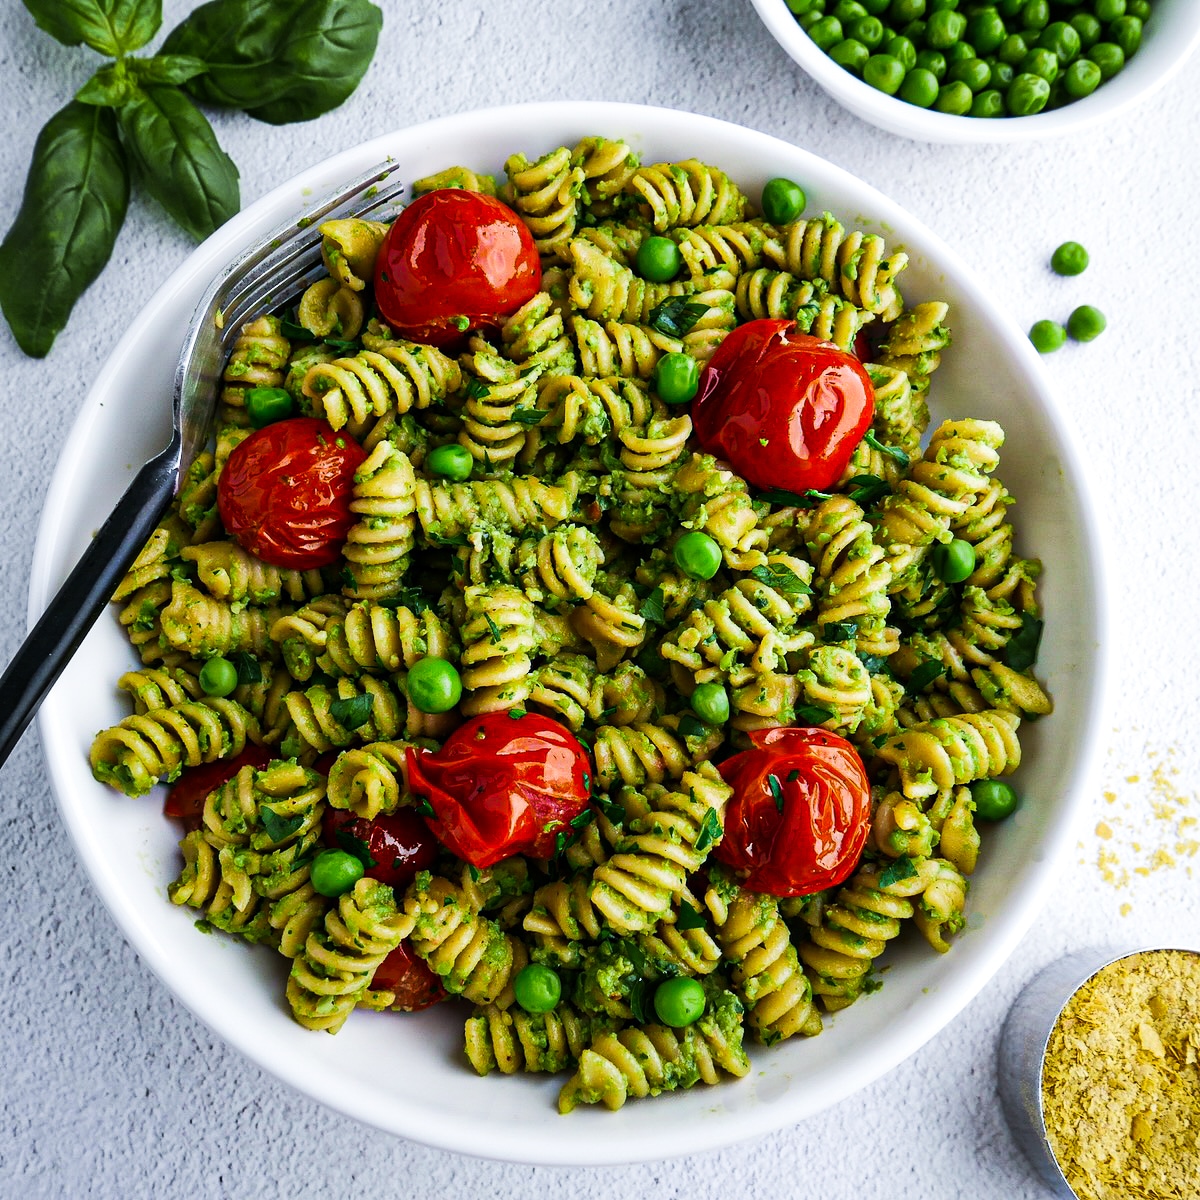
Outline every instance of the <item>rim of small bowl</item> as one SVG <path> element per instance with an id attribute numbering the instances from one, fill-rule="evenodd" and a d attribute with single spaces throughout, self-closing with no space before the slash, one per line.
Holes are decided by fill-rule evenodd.
<path id="1" fill-rule="evenodd" d="M 880 92 L 837 64 L 813 42 L 782 0 L 750 0 L 760 19 L 786 53 L 830 95 L 858 117 L 889 132 L 920 141 L 967 144 L 1009 143 L 1059 137 L 1093 128 L 1115 118 L 1154 95 L 1180 71 L 1200 43 L 1200 4 L 1190 0 L 1153 0 L 1157 7 L 1146 23 L 1142 44 L 1120 73 L 1100 86 L 1092 95 L 1052 111 L 1024 117 L 986 119 L 952 115 L 921 108 Z"/>
<path id="2" fill-rule="evenodd" d="M 906 973 L 934 981 L 902 1021 L 888 1020 L 887 1038 L 872 1034 L 848 1046 L 833 1065 L 756 1071 L 764 1079 L 739 1093 L 707 1088 L 670 1097 L 658 1116 L 633 1104 L 616 1114 L 579 1111 L 545 1136 L 546 1124 L 558 1120 L 551 1107 L 526 1127 L 505 1110 L 505 1089 L 497 1085 L 488 1121 L 447 1120 L 418 1097 L 399 1098 L 359 1075 L 343 1078 L 306 1052 L 314 1035 L 287 1021 L 250 1029 L 230 1017 L 228 997 L 196 982 L 196 962 L 173 952 L 161 932 L 161 918 L 140 908 L 119 864 L 106 858 L 99 805 L 124 820 L 122 800 L 92 781 L 80 753 L 69 681 L 62 679 L 39 713 L 39 728 L 56 799 L 81 860 L 121 930 L 174 995 L 228 1044 L 295 1089 L 367 1124 L 440 1148 L 494 1159 L 550 1165 L 607 1165 L 652 1160 L 700 1151 L 758 1136 L 813 1115 L 876 1080 L 942 1030 L 984 987 L 1030 927 L 1055 879 L 1051 865 L 1069 852 L 1097 766 L 1109 667 L 1103 537 L 1082 452 L 1028 340 L 961 257 L 922 221 L 846 170 L 776 137 L 707 116 L 634 104 L 570 101 L 523 104 L 461 113 L 382 134 L 326 159 L 278 185 L 211 236 L 147 299 L 146 314 L 176 310 L 244 247 L 296 212 L 296 196 L 316 194 L 359 173 L 385 156 L 447 162 L 457 143 L 483 139 L 502 154 L 520 148 L 521 140 L 600 132 L 702 151 L 707 141 L 718 166 L 722 147 L 765 167 L 783 155 L 832 189 L 845 189 L 871 221 L 910 236 L 986 325 L 992 343 L 1013 369 L 1058 453 L 1059 470 L 1071 481 L 1064 498 L 1076 516 L 1086 645 L 1076 666 L 1078 706 L 1065 730 L 1077 752 L 1058 775 L 1062 791 L 1038 836 L 1034 861 L 1016 864 L 1022 886 L 1010 890 L 982 940 L 965 939 L 945 968 L 925 964 Z M 145 334 L 135 319 L 101 370 L 59 457 L 40 525 L 30 585 L 31 623 L 80 550 L 81 528 L 71 480 L 94 454 L 97 401 L 125 377 Z M 338 1054 L 362 1050 L 352 1021 L 338 1038 Z M 470 1074 L 465 1064 L 444 1062 L 436 1081 L 449 1072 Z M 863 1014 L 868 1031 L 883 1018 Z M 666 1116 L 674 1100 L 683 1119 Z"/>
<path id="3" fill-rule="evenodd" d="M 997 1042 L 997 1082 L 1001 1105 L 1012 1136 L 1040 1178 L 1062 1200 L 1077 1200 L 1077 1193 L 1071 1187 L 1051 1146 L 1045 1120 L 1043 1081 L 1050 1036 L 1072 999 L 1097 973 L 1117 962 L 1144 954 L 1176 951 L 1200 956 L 1200 938 L 1181 936 L 1165 941 L 1119 947 L 1111 944 L 1084 948 L 1047 964 L 1020 991 L 1010 1007 Z"/>

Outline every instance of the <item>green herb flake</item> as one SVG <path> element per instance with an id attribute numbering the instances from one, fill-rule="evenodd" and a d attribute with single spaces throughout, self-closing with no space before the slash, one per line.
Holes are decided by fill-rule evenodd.
<path id="1" fill-rule="evenodd" d="M 863 440 L 873 448 L 896 461 L 902 467 L 908 467 L 910 460 L 908 454 L 900 448 L 882 443 L 872 431 L 868 430 Z"/>
<path id="2" fill-rule="evenodd" d="M 789 567 L 779 564 L 769 564 L 753 567 L 749 573 L 751 577 L 784 594 L 811 594 L 811 587 Z"/>
<path id="3" fill-rule="evenodd" d="M 784 806 L 784 798 L 782 785 L 777 776 L 773 773 L 768 773 L 767 778 L 768 785 L 775 805 L 778 812 L 782 813 Z"/>
<path id="4" fill-rule="evenodd" d="M 720 838 L 723 832 L 722 824 L 716 810 L 710 807 L 706 811 L 699 830 L 694 846 L 696 851 L 706 850 Z"/>
<path id="5" fill-rule="evenodd" d="M 1026 671 L 1036 663 L 1044 623 L 1041 619 L 1027 613 L 1023 615 L 1020 627 L 1010 640 L 1003 654 L 1003 662 L 1011 669 L 1017 671 Z"/>
<path id="6" fill-rule="evenodd" d="M 263 675 L 261 665 L 254 656 L 244 651 L 237 651 L 229 654 L 228 659 L 234 666 L 237 672 L 238 684 L 242 686 L 253 686 L 263 682 Z"/>
<path id="7" fill-rule="evenodd" d="M 690 301 L 684 296 L 672 296 L 650 310 L 648 322 L 650 327 L 670 338 L 683 338 L 708 311 L 708 305 Z"/>
<path id="8" fill-rule="evenodd" d="M 936 680 L 946 673 L 947 669 L 945 664 L 936 660 L 930 659 L 921 663 L 913 670 L 905 684 L 905 690 L 910 695 L 922 692 Z"/>
<path id="9" fill-rule="evenodd" d="M 666 620 L 664 595 L 661 587 L 655 587 L 643 602 L 639 610 L 639 615 L 648 622 L 655 625 L 664 625 Z"/>
<path id="10" fill-rule="evenodd" d="M 681 901 L 675 924 L 677 929 L 683 931 L 695 929 L 705 928 L 705 920 L 701 913 L 694 908 L 687 900 Z"/>
<path id="11" fill-rule="evenodd" d="M 819 705 L 800 705 L 795 712 L 795 719 L 797 724 L 810 726 L 821 725 L 833 718 L 834 714 L 831 710 Z"/>
<path id="12" fill-rule="evenodd" d="M 915 878 L 918 873 L 911 859 L 907 856 L 901 856 L 886 867 L 879 877 L 879 888 L 883 889 L 909 879 Z"/>
<path id="13" fill-rule="evenodd" d="M 270 808 L 265 806 L 260 809 L 260 819 L 262 826 L 272 843 L 281 843 L 298 831 L 304 823 L 304 817 L 301 813 L 290 817 L 282 816 Z"/>
<path id="14" fill-rule="evenodd" d="M 348 732 L 360 727 L 368 722 L 372 712 L 374 697 L 372 693 L 363 693 L 352 697 L 335 699 L 330 704 L 330 715 Z"/>
<path id="15" fill-rule="evenodd" d="M 359 859 L 365 870 L 376 866 L 377 862 L 372 856 L 367 842 L 363 839 L 350 832 L 346 827 L 337 830 L 335 837 L 338 845 L 341 849 Z"/>

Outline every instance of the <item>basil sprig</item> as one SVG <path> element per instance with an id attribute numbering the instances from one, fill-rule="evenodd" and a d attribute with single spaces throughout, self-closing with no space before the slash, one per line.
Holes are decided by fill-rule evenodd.
<path id="1" fill-rule="evenodd" d="M 195 102 L 240 109 L 270 124 L 310 120 L 340 105 L 357 87 L 374 56 L 383 14 L 371 0 L 213 0 L 198 7 L 167 36 L 159 54 L 139 55 L 162 25 L 162 0 L 22 0 L 39 28 L 66 46 L 84 46 L 108 58 L 62 110 L 49 120 L 36 141 L 21 208 L 0 245 L 0 308 L 21 350 L 33 357 L 45 357 L 76 303 L 107 263 L 124 220 L 133 182 L 156 201 L 197 241 L 209 235 L 240 209 L 238 172 Z"/>

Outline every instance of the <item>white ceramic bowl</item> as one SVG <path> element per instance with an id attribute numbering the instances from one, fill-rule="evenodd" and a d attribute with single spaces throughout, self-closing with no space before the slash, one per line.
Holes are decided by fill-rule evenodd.
<path id="1" fill-rule="evenodd" d="M 559 1118 L 554 1107 L 560 1080 L 534 1076 L 477 1078 L 461 1057 L 462 1012 L 445 1005 L 416 1016 L 356 1014 L 336 1037 L 305 1031 L 291 1020 L 284 999 L 284 961 L 261 948 L 194 932 L 191 912 L 169 904 L 165 887 L 177 874 L 176 830 L 161 816 L 158 796 L 133 801 L 93 781 L 86 756 L 94 733 L 126 716 L 114 680 L 136 662 L 111 613 L 102 617 L 41 708 L 40 731 L 61 812 L 96 888 L 130 941 L 176 996 L 225 1040 L 299 1090 L 365 1122 L 428 1144 L 488 1157 L 551 1165 L 632 1162 L 709 1149 L 802 1120 L 878 1078 L 942 1030 L 990 978 L 1028 928 L 1069 845 L 1096 755 L 1105 647 L 1097 528 L 1081 461 L 1026 337 L 987 295 L 956 254 L 897 205 L 837 167 L 785 142 L 706 117 L 628 105 L 583 102 L 527 105 L 458 115 L 376 138 L 310 168 L 243 211 L 203 244 L 152 298 L 101 369 L 61 454 L 42 518 L 31 585 L 31 614 L 39 613 L 136 467 L 167 440 L 171 383 L 180 340 L 202 290 L 227 261 L 320 195 L 390 155 L 414 178 L 453 163 L 498 172 L 511 151 L 534 155 L 594 133 L 622 136 L 648 161 L 695 156 L 725 169 L 754 196 L 767 178 L 781 173 L 803 182 L 814 208 L 882 233 L 911 256 L 903 283 L 909 301 L 943 296 L 950 302 L 955 343 L 931 390 L 936 416 L 969 415 L 1001 420 L 1009 435 L 1000 473 L 1017 498 L 1020 544 L 1045 558 L 1046 633 L 1039 669 L 1057 703 L 1053 717 L 1023 730 L 1025 761 L 1016 780 L 1027 800 L 1016 816 L 987 834 L 982 864 L 972 883 L 969 925 L 946 957 L 914 944 L 892 955 L 885 988 L 830 1020 L 822 1036 L 755 1050 L 753 1072 L 743 1080 L 628 1104 L 616 1114 L 593 1108 Z"/>
<path id="2" fill-rule="evenodd" d="M 796 20 L 784 0 L 750 0 L 762 21 L 786 52 L 832 97 L 859 117 L 887 131 L 921 141 L 944 143 L 991 143 L 1025 141 L 1059 136 L 1087 129 L 1114 118 L 1154 94 L 1180 70 L 1200 42 L 1200 4 L 1194 0 L 1153 0 L 1152 16 L 1147 20 L 1142 44 L 1121 72 L 1099 87 L 1091 96 L 1049 112 L 1018 118 L 984 119 L 950 115 L 920 108 L 880 92 L 834 62 L 812 40 Z"/>

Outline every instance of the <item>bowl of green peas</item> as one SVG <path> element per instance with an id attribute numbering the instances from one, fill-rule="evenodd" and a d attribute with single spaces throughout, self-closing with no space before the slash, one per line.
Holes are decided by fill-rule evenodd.
<path id="1" fill-rule="evenodd" d="M 1106 121 L 1156 92 L 1180 69 L 1200 41 L 1200 2 L 1185 0 L 751 0 L 761 19 L 782 47 L 829 94 L 861 118 L 891 132 L 923 141 L 948 143 L 1007 142 L 1068 134 Z"/>

